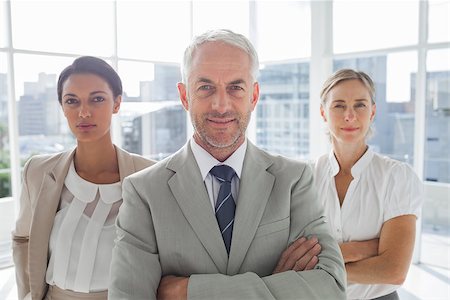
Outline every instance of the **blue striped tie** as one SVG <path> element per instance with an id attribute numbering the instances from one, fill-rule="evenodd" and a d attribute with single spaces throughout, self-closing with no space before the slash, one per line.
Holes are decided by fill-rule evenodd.
<path id="1" fill-rule="evenodd" d="M 235 175 L 235 171 L 231 167 L 224 165 L 219 165 L 221 166 L 216 166 L 211 169 L 210 173 L 216 177 L 221 183 L 219 192 L 218 197 L 216 202 L 215 213 L 218 223 L 224 242 L 228 255 L 230 250 L 232 235 L 235 211 L 236 206 L 233 198 L 231 192 L 231 181 L 234 175 Z"/>

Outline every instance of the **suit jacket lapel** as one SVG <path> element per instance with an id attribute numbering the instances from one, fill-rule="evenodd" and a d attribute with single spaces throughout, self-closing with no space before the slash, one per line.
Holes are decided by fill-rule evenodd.
<path id="1" fill-rule="evenodd" d="M 228 256 L 223 241 L 203 180 L 202 180 L 199 168 L 192 153 L 190 146 L 188 144 L 178 152 L 167 164 L 167 168 L 176 172 L 168 182 L 171 190 L 189 224 L 191 225 L 197 236 L 216 265 L 220 273 L 225 273 L 228 259 Z"/>
<path id="2" fill-rule="evenodd" d="M 120 181 L 122 182 L 124 178 L 136 172 L 136 170 L 132 156 L 129 153 L 114 145 L 114 146 L 116 150 L 116 154 L 118 162 L 119 168 Z"/>
<path id="3" fill-rule="evenodd" d="M 271 160 L 252 144 L 248 142 L 240 183 L 240 188 L 237 203 L 229 261 L 226 274 L 231 275 L 237 274 L 252 241 L 260 222 L 268 200 L 272 190 L 275 179 L 273 175 L 267 172 L 267 168 L 272 164 Z"/>
<path id="4" fill-rule="evenodd" d="M 44 293 L 45 277 L 48 261 L 48 253 L 49 239 L 59 202 L 64 181 L 74 154 L 76 150 L 72 150 L 61 154 L 60 158 L 56 161 L 52 170 L 45 174 L 42 182 L 41 187 L 36 199 L 36 206 L 32 221 L 29 244 L 29 261 L 30 283 L 33 298 L 42 298 Z"/>

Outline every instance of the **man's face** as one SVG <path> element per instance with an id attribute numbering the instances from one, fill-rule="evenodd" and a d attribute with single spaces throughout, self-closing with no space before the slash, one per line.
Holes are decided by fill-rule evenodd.
<path id="1" fill-rule="evenodd" d="M 219 42 L 208 42 L 197 48 L 194 53 L 187 85 L 180 83 L 178 87 L 182 104 L 190 113 L 194 129 L 194 140 L 205 149 L 216 151 L 220 149 L 233 152 L 245 141 L 245 132 L 249 122 L 251 114 L 258 100 L 259 94 L 259 88 L 258 83 L 254 82 L 251 75 L 251 65 L 249 55 L 239 48 Z"/>

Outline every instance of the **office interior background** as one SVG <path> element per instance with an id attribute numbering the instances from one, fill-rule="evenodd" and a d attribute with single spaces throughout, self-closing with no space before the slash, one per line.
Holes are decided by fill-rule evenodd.
<path id="1" fill-rule="evenodd" d="M 57 100 L 56 81 L 60 72 L 78 56 L 91 55 L 103 58 L 117 70 L 123 81 L 124 91 L 121 111 L 113 120 L 112 132 L 115 143 L 129 151 L 160 160 L 179 149 L 192 134 L 190 122 L 178 99 L 176 83 L 181 80 L 179 68 L 183 50 L 193 36 L 213 28 L 227 28 L 245 35 L 254 43 L 260 56 L 260 76 L 261 96 L 248 131 L 248 137 L 259 146 L 269 151 L 298 159 L 313 160 L 330 149 L 319 112 L 319 94 L 323 81 L 335 70 L 346 67 L 359 69 L 368 73 L 375 80 L 377 111 L 375 122 L 376 134 L 368 143 L 378 152 L 411 164 L 424 183 L 426 194 L 421 218 L 418 223 L 414 263 L 433 276 L 424 278 L 447 284 L 441 299 L 450 299 L 450 234 L 449 230 L 450 172 L 450 1 L 438 0 L 370 1 L 121 1 L 0 1 L 0 269 L 12 266 L 10 233 L 14 226 L 20 191 L 21 169 L 28 158 L 34 154 L 59 152 L 74 146 L 76 142 L 70 132 Z M 0 291 L 13 283 L 0 280 Z"/>

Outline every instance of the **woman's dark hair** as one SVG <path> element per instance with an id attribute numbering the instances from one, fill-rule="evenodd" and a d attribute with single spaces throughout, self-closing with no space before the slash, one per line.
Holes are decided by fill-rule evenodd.
<path id="1" fill-rule="evenodd" d="M 64 83 L 71 75 L 76 74 L 92 74 L 96 75 L 100 77 L 106 81 L 110 87 L 113 93 L 114 99 L 118 96 L 122 94 L 122 83 L 120 78 L 114 69 L 107 63 L 103 60 L 99 58 L 90 56 L 83 56 L 74 60 L 74 62 L 63 70 L 60 75 L 58 80 L 57 87 L 58 100 L 61 105 L 62 103 L 62 92 Z"/>

